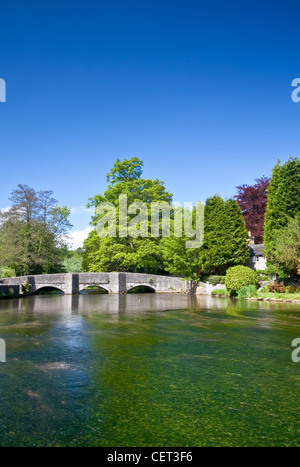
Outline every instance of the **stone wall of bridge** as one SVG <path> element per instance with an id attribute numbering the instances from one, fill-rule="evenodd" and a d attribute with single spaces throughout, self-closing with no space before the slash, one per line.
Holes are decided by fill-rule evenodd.
<path id="1" fill-rule="evenodd" d="M 19 286 L 17 285 L 10 285 L 0 284 L 0 298 L 18 298 L 19 296 Z"/>
<path id="2" fill-rule="evenodd" d="M 31 276 L 25 276 L 1 279 L 0 284 L 18 286 L 20 294 L 22 291 L 22 286 L 27 283 L 30 284 L 30 294 L 34 294 L 43 288 L 50 287 L 56 288 L 67 294 L 78 294 L 84 289 L 91 286 L 95 286 L 103 288 L 109 293 L 120 294 L 124 294 L 135 287 L 140 286 L 145 286 L 153 290 L 158 293 L 193 293 L 195 284 L 191 281 L 187 281 L 177 277 L 164 276 L 138 273 L 119 273 L 87 273 L 65 274 L 50 274 Z"/>
<path id="3" fill-rule="evenodd" d="M 135 287 L 140 286 L 145 286 L 150 288 L 154 290 L 158 293 L 191 293 L 191 285 L 190 281 L 183 280 L 180 278 L 167 276 L 146 274 L 132 273 L 126 273 L 126 288 L 125 293 Z"/>

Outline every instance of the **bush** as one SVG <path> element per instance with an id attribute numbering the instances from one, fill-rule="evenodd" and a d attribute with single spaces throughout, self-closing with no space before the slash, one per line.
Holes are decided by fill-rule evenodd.
<path id="1" fill-rule="evenodd" d="M 238 290 L 237 294 L 238 294 L 239 299 L 243 299 L 247 298 L 256 297 L 257 295 L 257 289 L 255 285 L 247 285 L 249 286 L 245 286 Z"/>
<path id="2" fill-rule="evenodd" d="M 293 286 L 289 286 L 286 288 L 286 292 L 289 293 L 300 293 L 300 286 L 298 285 L 291 285 Z"/>
<path id="3" fill-rule="evenodd" d="M 22 290 L 24 295 L 26 295 L 30 293 L 32 286 L 27 280 L 22 286 Z"/>
<path id="4" fill-rule="evenodd" d="M 211 293 L 211 295 L 228 295 L 228 291 L 225 289 L 214 289 Z"/>
<path id="5" fill-rule="evenodd" d="M 276 280 L 273 284 L 268 285 L 268 292 L 275 293 L 300 293 L 300 286 L 295 284 L 286 287 L 284 283 L 284 281 L 279 282 L 279 284 Z"/>
<path id="6" fill-rule="evenodd" d="M 260 275 L 259 277 L 259 281 L 269 281 L 271 280 L 271 276 L 265 275 Z"/>
<path id="7" fill-rule="evenodd" d="M 278 283 L 278 281 L 274 281 L 274 283 L 269 285 L 268 286 L 268 291 L 272 293 L 285 293 L 286 291 L 286 289 L 284 281 L 282 281 Z"/>
<path id="8" fill-rule="evenodd" d="M 212 275 L 208 277 L 209 284 L 216 286 L 214 285 L 221 284 L 225 284 L 225 276 Z"/>
<path id="9" fill-rule="evenodd" d="M 13 268 L 5 267 L 0 267 L 0 277 L 2 278 L 11 277 L 15 277 L 16 275 L 15 270 Z"/>
<path id="10" fill-rule="evenodd" d="M 226 287 L 231 293 L 235 293 L 242 288 L 249 285 L 253 285 L 258 287 L 258 276 L 257 272 L 248 267 L 244 266 L 235 266 L 229 268 L 226 273 L 225 282 Z"/>

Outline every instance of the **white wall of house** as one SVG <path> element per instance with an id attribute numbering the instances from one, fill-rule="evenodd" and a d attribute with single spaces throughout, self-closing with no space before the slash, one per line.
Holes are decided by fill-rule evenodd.
<path id="1" fill-rule="evenodd" d="M 255 270 L 263 270 L 267 269 L 266 260 L 267 259 L 263 256 L 252 256 L 249 261 L 249 267 L 250 267 Z"/>

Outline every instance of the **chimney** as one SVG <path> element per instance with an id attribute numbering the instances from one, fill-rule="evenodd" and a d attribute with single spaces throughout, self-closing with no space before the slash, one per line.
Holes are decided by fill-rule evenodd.
<path id="1" fill-rule="evenodd" d="M 248 235 L 249 237 L 248 242 L 249 246 L 251 246 L 255 244 L 254 238 L 255 237 L 251 235 L 251 231 L 248 231 Z"/>

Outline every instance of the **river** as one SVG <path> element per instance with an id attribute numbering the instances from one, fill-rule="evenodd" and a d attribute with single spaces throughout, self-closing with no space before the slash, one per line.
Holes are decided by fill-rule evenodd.
<path id="1" fill-rule="evenodd" d="M 167 446 L 299 446 L 300 363 L 293 363 L 291 341 L 300 336 L 300 306 L 294 304 L 251 302 L 175 294 L 91 295 L 76 296 L 48 295 L 0 301 L 0 337 L 6 340 L 7 362 L 0 365 L 0 446 Z"/>

